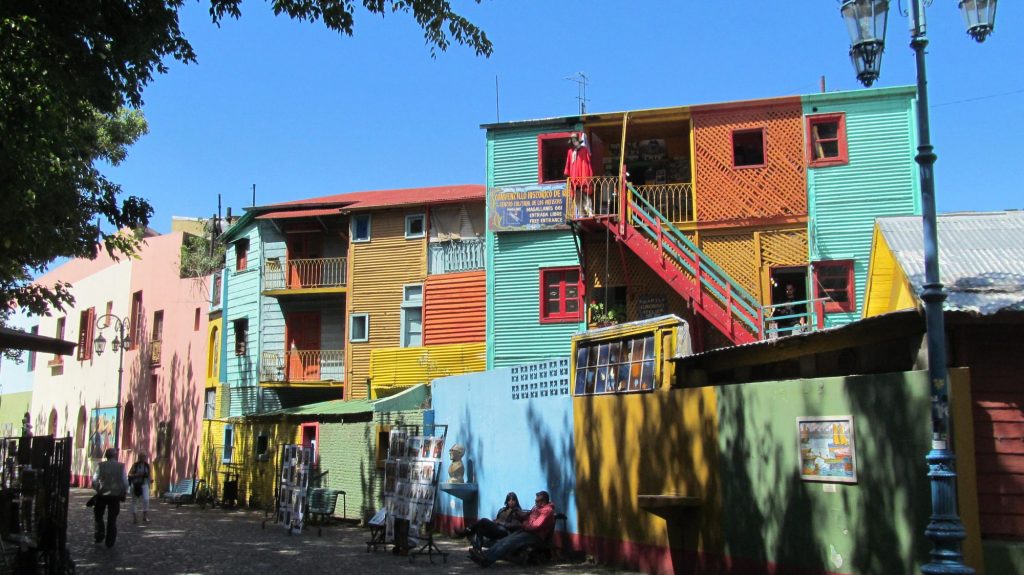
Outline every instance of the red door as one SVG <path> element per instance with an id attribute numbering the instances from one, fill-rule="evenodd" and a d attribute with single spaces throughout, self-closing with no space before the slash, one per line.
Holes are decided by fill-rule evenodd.
<path id="1" fill-rule="evenodd" d="M 320 381 L 320 316 L 318 312 L 293 312 L 286 315 L 287 369 L 287 381 Z"/>
<path id="2" fill-rule="evenodd" d="M 310 233 L 290 233 L 287 240 L 288 248 L 288 288 L 295 289 L 319 286 L 322 273 L 321 267 L 322 249 L 322 240 L 320 234 Z"/>

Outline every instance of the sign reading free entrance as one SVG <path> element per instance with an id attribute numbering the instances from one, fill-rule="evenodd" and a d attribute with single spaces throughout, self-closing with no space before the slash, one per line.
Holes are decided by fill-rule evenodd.
<path id="1" fill-rule="evenodd" d="M 568 229 L 567 220 L 568 192 L 564 183 L 557 184 L 499 187 L 489 189 L 488 207 L 488 227 L 493 232 L 526 231 L 561 229 Z"/>

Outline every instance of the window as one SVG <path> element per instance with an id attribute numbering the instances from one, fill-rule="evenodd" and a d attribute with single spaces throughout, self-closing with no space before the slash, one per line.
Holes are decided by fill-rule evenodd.
<path id="1" fill-rule="evenodd" d="M 576 347 L 576 351 L 574 395 L 589 395 L 653 390 L 655 379 L 655 350 L 656 338 L 649 332 L 634 337 L 610 341 L 580 342 Z"/>
<path id="2" fill-rule="evenodd" d="M 109 327 L 113 311 L 113 302 L 109 300 L 106 304 L 105 312 L 104 321 L 103 327 Z"/>
<path id="3" fill-rule="evenodd" d="M 157 400 L 159 389 L 159 377 L 158 373 L 154 371 L 150 373 L 149 382 L 149 399 L 151 404 L 155 404 Z"/>
<path id="4" fill-rule="evenodd" d="M 249 245 L 249 240 L 246 238 L 236 241 L 234 245 L 235 257 L 235 271 L 238 272 L 243 271 L 247 269 L 247 260 Z"/>
<path id="5" fill-rule="evenodd" d="M 94 332 L 95 309 L 91 308 L 80 312 L 80 319 L 78 339 L 76 353 L 79 362 L 92 359 Z"/>
<path id="6" fill-rule="evenodd" d="M 412 214 L 405 217 L 405 239 L 423 238 L 425 234 L 425 218 L 424 214 Z"/>
<path id="7" fill-rule="evenodd" d="M 403 302 L 401 308 L 401 324 L 402 328 L 401 347 L 417 347 L 422 346 L 422 313 L 423 287 L 420 283 L 413 285 L 407 285 L 403 287 Z"/>
<path id="8" fill-rule="evenodd" d="M 233 428 L 229 423 L 224 429 L 222 455 L 222 463 L 230 463 L 232 460 L 232 456 L 234 439 Z"/>
<path id="9" fill-rule="evenodd" d="M 162 334 L 164 319 L 164 313 L 162 309 L 153 313 L 152 331 L 150 343 L 150 357 L 152 365 L 159 365 L 161 361 L 162 351 Z"/>
<path id="10" fill-rule="evenodd" d="M 369 338 L 369 318 L 368 314 L 352 314 L 350 317 L 350 323 L 349 330 L 351 342 L 366 342 Z"/>
<path id="11" fill-rule="evenodd" d="M 215 326 L 211 329 L 208 351 L 208 367 L 207 378 L 213 378 L 219 376 L 220 342 L 220 336 L 219 329 Z"/>
<path id="12" fill-rule="evenodd" d="M 265 461 L 269 460 L 269 437 L 266 432 L 260 432 L 257 438 L 255 448 L 255 456 L 258 461 Z"/>
<path id="13" fill-rule="evenodd" d="M 853 260 L 843 260 L 840 261 L 817 262 L 813 264 L 814 270 L 815 298 L 827 298 L 823 305 L 825 313 L 840 312 L 852 312 L 856 310 Z"/>
<path id="14" fill-rule="evenodd" d="M 221 271 L 214 274 L 211 291 L 211 307 L 214 308 L 220 307 L 221 303 L 223 281 Z"/>
<path id="15" fill-rule="evenodd" d="M 158 424 L 156 450 L 156 459 L 163 461 L 169 461 L 172 449 L 173 425 L 171 421 L 163 421 Z"/>
<path id="16" fill-rule="evenodd" d="M 371 240 L 371 218 L 370 214 L 360 214 L 352 216 L 351 231 L 352 242 L 366 242 Z"/>
<path id="17" fill-rule="evenodd" d="M 582 320 L 581 294 L 582 290 L 580 283 L 581 276 L 579 267 L 571 268 L 557 268 L 541 270 L 541 302 L 540 319 L 541 323 L 564 322 L 577 322 Z"/>
<path id="18" fill-rule="evenodd" d="M 196 307 L 194 314 L 194 324 L 193 331 L 200 331 L 201 319 L 201 311 L 199 307 Z"/>
<path id="19" fill-rule="evenodd" d="M 28 357 L 27 364 L 27 370 L 30 372 L 34 371 L 36 363 L 36 351 L 30 351 Z M 38 335 L 39 331 L 39 326 L 31 326 L 30 333 L 34 335 Z"/>
<path id="20" fill-rule="evenodd" d="M 248 318 L 242 318 L 233 321 L 234 333 L 235 355 L 238 356 L 245 356 L 247 351 L 248 322 Z"/>
<path id="21" fill-rule="evenodd" d="M 757 167 L 765 165 L 764 128 L 758 128 L 750 130 L 739 130 L 733 131 L 732 136 L 734 167 Z"/>
<path id="22" fill-rule="evenodd" d="M 384 469 L 388 455 L 391 427 L 390 425 L 379 425 L 377 427 L 377 441 L 375 449 L 375 455 L 376 467 L 379 469 Z"/>
<path id="23" fill-rule="evenodd" d="M 140 329 L 143 319 L 143 291 L 137 291 L 132 295 L 131 314 L 129 324 L 129 341 L 125 345 L 126 348 L 130 349 L 138 345 L 139 337 L 141 333 Z"/>
<path id="24" fill-rule="evenodd" d="M 848 156 L 845 123 L 845 114 L 828 114 L 830 115 L 810 116 L 807 119 L 808 162 L 810 167 L 817 167 L 848 164 Z"/>
<path id="25" fill-rule="evenodd" d="M 542 183 L 564 181 L 566 177 L 564 172 L 568 153 L 571 147 L 569 140 L 571 132 L 560 132 L 538 135 L 538 181 Z"/>
<path id="26" fill-rule="evenodd" d="M 55 332 L 55 337 L 58 339 L 63 340 L 65 331 L 66 320 L 65 316 L 57 319 L 57 322 Z M 53 367 L 64 365 L 63 364 L 63 359 L 61 355 L 54 355 L 48 364 Z"/>
<path id="27" fill-rule="evenodd" d="M 85 406 L 81 406 L 78 417 L 75 438 L 75 448 L 84 448 L 86 444 L 85 443 L 87 424 L 87 414 Z"/>
<path id="28" fill-rule="evenodd" d="M 209 388 L 205 390 L 205 400 L 204 419 L 214 419 L 216 416 L 216 388 Z"/>

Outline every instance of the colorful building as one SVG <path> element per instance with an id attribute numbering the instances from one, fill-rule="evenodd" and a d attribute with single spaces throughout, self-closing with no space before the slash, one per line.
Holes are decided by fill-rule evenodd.
<path id="1" fill-rule="evenodd" d="M 341 399 L 355 401 L 383 398 L 443 376 L 484 369 L 485 251 L 484 247 L 483 186 L 467 185 L 351 193 L 252 208 L 220 238 L 228 247 L 223 310 L 223 377 L 216 416 L 207 420 L 211 434 L 204 442 L 204 460 L 233 468 L 244 478 L 267 466 L 270 460 L 254 458 L 252 448 L 233 449 L 243 437 L 258 437 L 253 416 L 260 415 L 260 426 L 298 407 Z M 300 426 L 294 442 L 320 446 L 316 426 Z M 273 438 L 290 437 L 291 431 L 274 431 Z M 282 443 L 274 440 L 268 448 L 272 454 Z M 367 438 L 368 445 L 376 445 L 376 436 Z"/>
<path id="2" fill-rule="evenodd" d="M 863 298 L 872 220 L 879 215 L 916 214 L 916 167 L 912 160 L 914 90 L 908 87 L 487 124 L 488 245 L 490 266 L 488 273 L 488 367 L 504 367 L 567 353 L 570 335 L 596 319 L 635 320 L 673 313 L 689 321 L 697 350 L 789 334 L 801 318 L 807 329 L 840 325 L 856 318 Z M 589 177 L 565 177 L 573 156 L 569 137 L 581 133 L 589 143 Z M 787 285 L 793 285 L 802 310 L 785 325 L 782 310 Z"/>
<path id="3" fill-rule="evenodd" d="M 112 259 L 103 251 L 95 260 L 75 259 L 38 278 L 37 283 L 50 286 L 59 281 L 70 282 L 76 304 L 51 316 L 39 318 L 39 333 L 77 341 L 75 357 L 40 357 L 36 363 L 31 414 L 36 434 L 71 435 L 75 438 L 72 465 L 73 478 L 83 486 L 105 447 L 113 446 L 115 434 L 119 435 L 122 461 L 131 462 L 140 453 L 148 453 L 154 465 L 156 491 L 166 489 L 171 482 L 194 474 L 200 437 L 200 403 L 205 382 L 201 375 L 206 362 L 207 278 L 180 278 L 178 264 L 185 235 L 181 232 L 162 235 L 146 234 L 137 258 Z M 104 318 L 108 313 L 123 319 L 128 343 L 123 349 L 123 376 L 119 387 L 118 378 L 120 352 L 111 344 L 117 335 L 117 320 Z M 92 342 L 101 334 L 110 344 L 102 355 Z"/>
<path id="4" fill-rule="evenodd" d="M 1024 454 L 1017 444 L 1024 435 L 1024 388 L 1021 384 L 1024 367 L 1022 326 L 1024 307 L 1024 212 L 1002 212 L 941 214 L 937 218 L 940 279 L 949 295 L 944 303 L 947 346 L 951 368 L 963 368 L 970 373 L 973 426 L 956 426 L 953 431 L 958 434 L 957 460 L 960 477 L 961 508 L 978 506 L 986 567 L 989 573 L 1009 573 L 1024 570 Z M 863 316 L 870 318 L 923 307 L 919 298 L 924 282 L 922 221 L 918 218 L 881 218 L 876 222 Z M 976 485 L 965 491 L 964 475 L 977 477 Z M 958 445 L 972 436 L 965 451 Z"/>

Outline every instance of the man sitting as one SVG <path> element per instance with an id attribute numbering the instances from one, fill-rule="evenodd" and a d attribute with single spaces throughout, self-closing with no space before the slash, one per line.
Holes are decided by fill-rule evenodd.
<path id="1" fill-rule="evenodd" d="M 553 533 L 555 522 L 555 515 L 554 506 L 550 502 L 550 494 L 546 491 L 541 491 L 536 494 L 535 505 L 529 512 L 522 512 L 520 518 L 525 520 L 520 530 L 498 541 L 484 553 L 474 548 L 470 553 L 470 558 L 481 567 L 487 567 L 499 560 L 529 546 L 540 545 L 546 543 Z"/>

